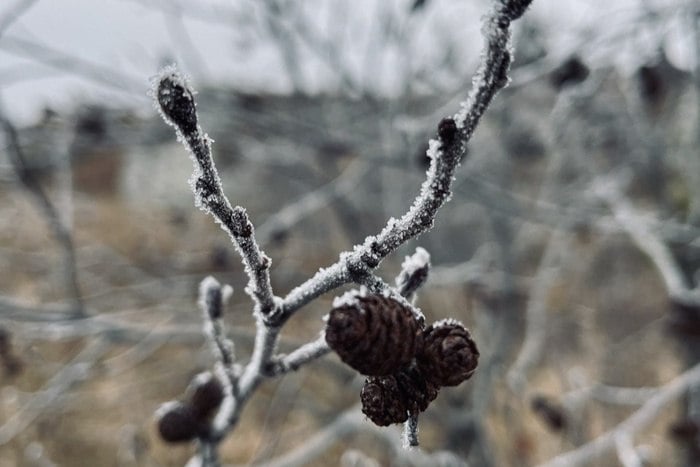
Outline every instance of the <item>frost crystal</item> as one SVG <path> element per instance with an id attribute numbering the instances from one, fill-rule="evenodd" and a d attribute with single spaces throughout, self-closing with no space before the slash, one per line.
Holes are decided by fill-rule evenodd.
<path id="1" fill-rule="evenodd" d="M 359 303 L 358 299 L 362 297 L 367 297 L 369 293 L 368 289 L 364 286 L 362 286 L 358 289 L 354 289 L 350 290 L 339 296 L 334 298 L 332 304 L 332 308 L 337 308 L 345 306 L 358 306 L 359 308 Z"/>
<path id="2" fill-rule="evenodd" d="M 417 247 L 416 251 L 413 255 L 407 256 L 402 264 L 402 270 L 410 275 L 416 272 L 416 271 L 424 268 L 430 264 L 430 255 L 427 250 L 421 247 Z"/>

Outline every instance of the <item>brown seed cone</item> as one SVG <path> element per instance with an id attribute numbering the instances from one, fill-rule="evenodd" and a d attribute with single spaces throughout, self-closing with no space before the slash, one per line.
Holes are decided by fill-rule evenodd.
<path id="1" fill-rule="evenodd" d="M 364 375 L 375 376 L 389 375 L 408 365 L 422 345 L 422 330 L 412 312 L 394 299 L 377 295 L 358 297 L 356 303 L 343 305 L 335 308 L 329 314 L 326 330 L 326 341 L 345 363 Z"/>
<path id="2" fill-rule="evenodd" d="M 155 415 L 159 434 L 164 441 L 172 443 L 189 441 L 194 439 L 202 429 L 201 425 L 197 420 L 190 406 L 178 401 L 171 401 L 165 403 L 157 410 Z"/>
<path id="3" fill-rule="evenodd" d="M 361 393 L 362 412 L 377 425 L 382 426 L 405 422 L 411 414 L 417 414 L 425 410 L 432 401 L 437 397 L 438 388 L 424 377 L 417 367 L 409 367 L 393 375 L 378 377 L 371 377 L 366 380 Z"/>
<path id="4" fill-rule="evenodd" d="M 417 364 L 428 379 L 438 386 L 455 386 L 470 378 L 474 372 L 478 363 L 479 351 L 468 330 L 459 322 L 452 320 L 445 320 L 433 324 L 424 330 L 424 345 L 422 349 L 416 356 Z"/>
<path id="5" fill-rule="evenodd" d="M 205 421 L 212 417 L 216 413 L 224 398 L 224 389 L 222 383 L 216 376 L 209 372 L 197 374 L 190 384 L 186 392 L 186 397 L 192 410 L 194 416 L 201 421 Z"/>

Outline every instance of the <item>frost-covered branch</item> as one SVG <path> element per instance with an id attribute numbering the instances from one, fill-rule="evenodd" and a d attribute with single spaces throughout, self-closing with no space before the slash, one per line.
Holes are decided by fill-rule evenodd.
<path id="1" fill-rule="evenodd" d="M 227 285 L 223 286 L 213 277 L 209 276 L 202 281 L 200 285 L 200 291 L 199 304 L 203 314 L 204 330 L 204 334 L 209 340 L 212 346 L 212 350 L 217 361 L 221 362 L 231 377 L 235 374 L 233 366 L 235 362 L 235 349 L 232 341 L 226 337 L 222 318 L 223 316 L 223 309 L 233 293 L 233 288 Z"/>
<path id="2" fill-rule="evenodd" d="M 450 198 L 455 171 L 466 152 L 466 146 L 486 109 L 497 92 L 508 83 L 507 73 L 512 59 L 510 48 L 510 23 L 521 16 L 532 0 L 502 0 L 496 3 L 484 26 L 486 48 L 468 100 L 454 117 L 444 118 L 437 127 L 437 138 L 430 141 L 428 152 L 431 163 L 419 193 L 406 213 L 398 219 L 391 218 L 383 229 L 349 251 L 341 253 L 338 261 L 293 290 L 283 300 L 274 296 L 269 278 L 270 260 L 262 251 L 255 238 L 253 226 L 244 208 L 232 205 L 226 197 L 212 157 L 210 139 L 198 124 L 194 93 L 184 77 L 171 67 L 164 69 L 153 83 L 153 96 L 164 120 L 176 129 L 177 136 L 190 153 L 195 165 L 191 183 L 196 206 L 211 214 L 232 239 L 243 261 L 249 280 L 246 290 L 255 303 L 256 332 L 252 357 L 240 372 L 234 364 L 233 346 L 226 340 L 220 321 L 222 308 L 229 293 L 212 278 L 205 279 L 200 289 L 200 304 L 204 315 L 206 332 L 213 345 L 218 367 L 227 370 L 223 379 L 211 377 L 210 383 L 196 385 L 183 401 L 167 402 L 157 413 L 160 435 L 169 442 L 199 440 L 199 463 L 209 466 L 217 465 L 215 447 L 236 424 L 245 403 L 266 377 L 282 375 L 327 353 L 331 347 L 354 362 L 367 361 L 376 366 L 363 374 L 377 377 L 365 383 L 363 409 L 379 426 L 405 422 L 405 438 L 409 446 L 417 445 L 417 417 L 437 395 L 441 387 L 458 385 L 473 375 L 478 361 L 479 352 L 467 329 L 456 320 L 442 320 L 425 329 L 427 343 L 423 346 L 424 317 L 409 301 L 426 279 L 430 266 L 428 253 L 420 248 L 406 260 L 394 288 L 373 273 L 384 258 L 408 241 L 432 228 L 437 212 Z M 352 304 L 337 308 L 333 339 L 330 332 L 286 355 L 275 356 L 281 326 L 300 308 L 321 295 L 350 282 L 363 286 L 374 296 L 357 298 L 368 308 L 361 319 Z M 382 321 L 371 330 L 378 335 L 369 348 L 394 352 L 385 363 L 350 355 L 358 346 L 342 347 L 356 337 L 344 322 L 345 311 L 358 327 L 370 314 Z M 387 403 L 395 406 L 390 412 L 383 413 L 380 394 L 373 398 L 370 393 L 393 383 L 402 400 L 387 396 Z M 296 205 L 302 212 L 316 207 L 323 199 L 310 197 Z"/>
<path id="3" fill-rule="evenodd" d="M 269 278 L 270 259 L 261 251 L 255 239 L 253 226 L 244 208 L 239 206 L 233 207 L 224 193 L 220 179 L 214 163 L 211 151 L 211 140 L 199 125 L 193 91 L 183 76 L 173 67 L 168 67 L 153 81 L 153 96 L 164 120 L 175 128 L 179 138 L 191 154 L 195 167 L 195 171 L 190 181 L 195 197 L 195 205 L 212 215 L 225 231 L 230 235 L 244 262 L 249 281 L 246 291 L 256 303 L 256 312 L 268 321 L 277 309 Z"/>
<path id="4" fill-rule="evenodd" d="M 291 371 L 295 371 L 302 366 L 327 354 L 331 350 L 326 342 L 324 332 L 317 339 L 303 345 L 286 355 L 283 355 L 275 358 L 267 371 L 269 376 L 278 376 Z"/>
<path id="5" fill-rule="evenodd" d="M 512 59 L 510 44 L 510 23 L 520 17 L 532 0 L 507 0 L 497 2 L 485 21 L 483 32 L 486 42 L 481 64 L 475 76 L 472 91 L 459 112 L 452 118 L 442 119 L 437 130 L 438 138 L 430 141 L 428 155 L 431 160 L 426 179 L 410 209 L 399 219 L 391 218 L 379 234 L 367 237 L 363 244 L 355 246 L 352 251 L 341 253 L 339 261 L 328 268 L 324 269 L 292 291 L 284 298 L 280 320 L 285 321 L 297 310 L 322 294 L 364 275 L 379 266 L 382 260 L 404 243 L 432 228 L 437 212 L 450 197 L 455 170 L 466 153 L 466 146 L 485 111 L 498 91 L 508 83 L 507 73 Z"/>

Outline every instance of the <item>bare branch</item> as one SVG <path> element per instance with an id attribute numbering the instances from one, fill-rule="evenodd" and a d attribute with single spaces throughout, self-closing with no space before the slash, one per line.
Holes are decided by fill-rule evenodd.
<path id="1" fill-rule="evenodd" d="M 9 27 L 10 27 L 27 11 L 39 0 L 21 0 L 9 9 L 0 19 L 0 37 L 2 37 Z"/>
<path id="2" fill-rule="evenodd" d="M 0 445 L 6 444 L 32 423 L 53 401 L 61 396 L 74 384 L 86 378 L 91 367 L 108 351 L 110 347 L 105 339 L 98 337 L 86 345 L 76 357 L 46 382 L 43 389 L 36 393 L 22 408 L 9 418 L 0 428 Z"/>
<path id="3" fill-rule="evenodd" d="M 547 333 L 547 309 L 549 292 L 559 276 L 559 269 L 555 264 L 564 251 L 568 249 L 568 238 L 567 233 L 561 230 L 556 230 L 552 235 L 545 251 L 542 256 L 536 276 L 533 283 L 533 287 L 527 304 L 525 338 L 516 360 L 508 371 L 507 378 L 512 390 L 517 393 L 523 393 L 527 380 L 527 375 L 530 370 L 541 358 Z"/>
<path id="4" fill-rule="evenodd" d="M 203 315 L 204 329 L 204 333 L 212 345 L 212 350 L 216 359 L 221 362 L 229 375 L 229 378 L 233 378 L 235 374 L 233 366 L 235 362 L 235 351 L 233 342 L 226 337 L 222 318 L 223 316 L 223 309 L 233 293 L 233 288 L 227 285 L 222 287 L 220 283 L 210 276 L 202 281 L 200 287 L 199 305 Z"/>
<path id="5" fill-rule="evenodd" d="M 201 209 L 211 214 L 224 230 L 229 234 L 242 258 L 249 278 L 249 282 L 246 291 L 256 303 L 256 314 L 269 321 L 278 308 L 272 292 L 269 276 L 270 260 L 260 249 L 255 239 L 253 226 L 244 208 L 239 206 L 233 207 L 224 193 L 211 153 L 211 139 L 199 128 L 193 92 L 186 80 L 172 67 L 167 67 L 153 82 L 153 96 L 164 120 L 175 128 L 179 138 L 189 151 L 195 164 L 195 171 L 190 181 L 195 197 L 195 204 Z"/>
<path id="6" fill-rule="evenodd" d="M 140 80 L 113 68 L 78 57 L 69 54 L 40 43 L 6 34 L 0 42 L 0 50 L 11 54 L 20 56 L 53 68 L 75 75 L 84 77 L 98 83 L 120 91 L 126 92 L 135 98 L 142 98 L 143 87 Z"/>
<path id="7" fill-rule="evenodd" d="M 615 428 L 606 432 L 593 440 L 574 450 L 560 455 L 541 465 L 540 467 L 574 467 L 591 463 L 600 456 L 616 448 L 617 439 L 624 437 L 631 438 L 657 419 L 657 418 L 667 406 L 682 396 L 690 389 L 700 385 L 700 363 L 660 388 L 657 394 L 651 397 L 643 406 Z"/>
<path id="8" fill-rule="evenodd" d="M 408 212 L 399 219 L 390 218 L 385 228 L 377 235 L 367 237 L 363 244 L 355 246 L 352 252 L 341 253 L 339 262 L 321 271 L 284 297 L 281 321 L 286 320 L 297 310 L 315 298 L 376 268 L 385 257 L 397 249 L 400 245 L 432 228 L 437 212 L 451 196 L 451 189 L 455 171 L 466 152 L 466 146 L 486 109 L 497 92 L 508 83 L 507 73 L 512 59 L 510 48 L 510 23 L 524 12 L 531 0 L 499 1 L 485 21 L 484 32 L 486 46 L 481 65 L 474 79 L 474 87 L 462 109 L 453 119 L 449 118 L 443 120 L 438 128 L 438 139 L 431 140 L 428 155 L 431 161 L 426 180 Z"/>
<path id="9" fill-rule="evenodd" d="M 12 123 L 0 113 L 0 123 L 3 128 L 8 144 L 8 151 L 11 163 L 18 179 L 31 195 L 56 239 L 63 249 L 66 287 L 68 295 L 74 304 L 74 312 L 76 317 L 84 315 L 85 311 L 77 271 L 75 249 L 71 232 L 63 225 L 59 213 L 35 176 L 28 166 L 19 138 L 18 132 Z"/>
<path id="10" fill-rule="evenodd" d="M 326 342 L 324 332 L 317 339 L 305 344 L 286 355 L 275 358 L 268 371 L 269 376 L 276 376 L 281 375 L 290 371 L 295 371 L 303 365 L 319 358 L 327 354 L 331 350 Z"/>

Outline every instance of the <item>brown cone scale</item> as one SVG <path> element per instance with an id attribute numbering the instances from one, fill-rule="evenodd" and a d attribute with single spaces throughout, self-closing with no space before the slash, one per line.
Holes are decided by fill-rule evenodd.
<path id="1" fill-rule="evenodd" d="M 361 393 L 362 412 L 377 425 L 382 426 L 405 422 L 410 415 L 414 415 L 424 411 L 437 396 L 438 388 L 425 378 L 417 367 L 410 367 L 400 371 L 393 375 L 378 377 L 371 377 L 366 380 Z"/>
<path id="2" fill-rule="evenodd" d="M 418 365 L 425 376 L 438 386 L 455 386 L 470 378 L 477 367 L 479 354 L 477 347 L 469 332 L 462 324 L 452 320 L 448 320 L 433 324 L 424 330 L 424 345 L 422 349 L 416 356 Z"/>
<path id="3" fill-rule="evenodd" d="M 373 376 L 391 375 L 410 363 L 416 353 L 422 346 L 422 330 L 410 309 L 393 299 L 378 295 L 357 297 L 355 303 L 342 305 L 333 309 L 329 315 L 326 330 L 326 342 L 339 356 L 341 360 L 364 375 Z"/>

